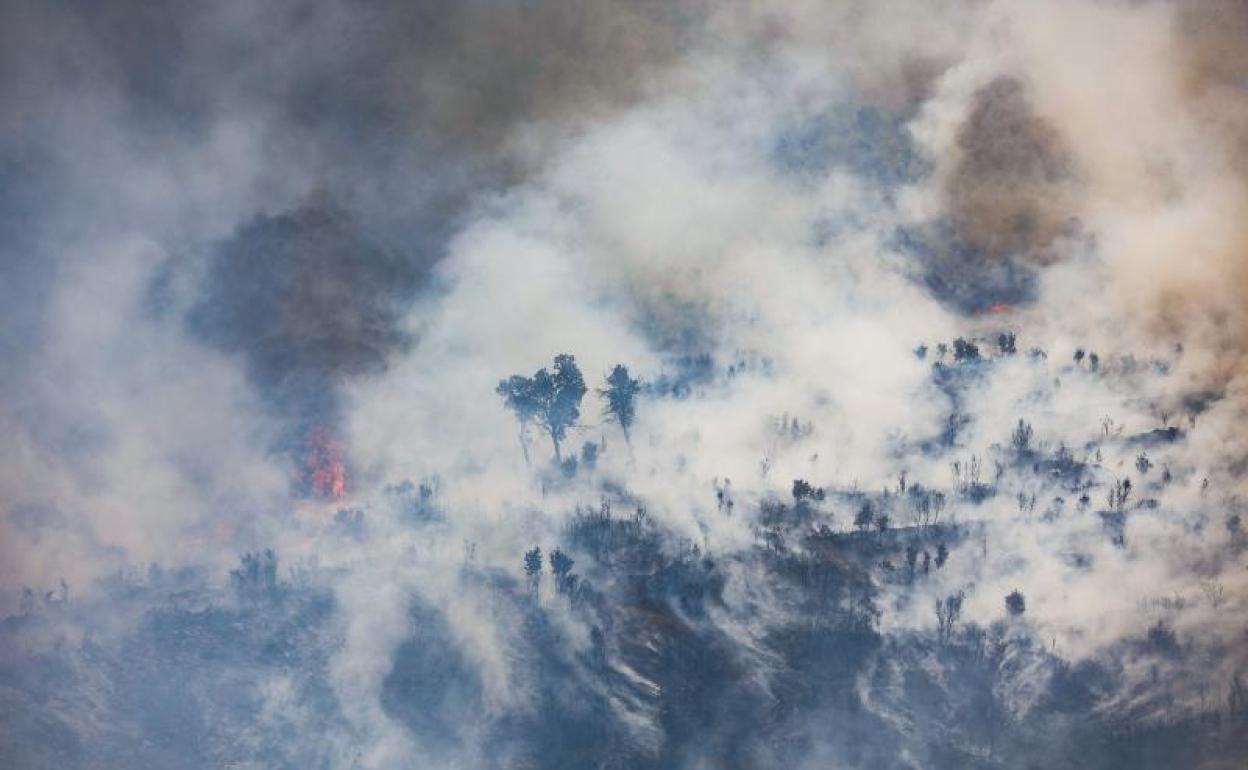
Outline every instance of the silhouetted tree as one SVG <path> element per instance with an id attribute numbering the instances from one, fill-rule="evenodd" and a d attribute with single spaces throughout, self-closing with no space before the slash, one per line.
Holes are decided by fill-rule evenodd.
<path id="1" fill-rule="evenodd" d="M 495 391 L 504 398 L 505 407 L 514 412 L 520 425 L 519 438 L 526 465 L 530 463 L 527 441 L 527 428 L 537 417 L 541 410 L 542 406 L 538 399 L 533 379 L 519 375 L 514 375 L 498 383 Z"/>
<path id="2" fill-rule="evenodd" d="M 526 575 L 530 592 L 536 594 L 540 583 L 542 567 L 542 554 L 540 548 L 536 546 L 524 554 L 524 571 Z"/>
<path id="3" fill-rule="evenodd" d="M 566 593 L 571 581 L 571 571 L 575 561 L 557 548 L 550 553 L 548 557 L 557 592 Z"/>
<path id="4" fill-rule="evenodd" d="M 605 636 L 599 625 L 594 625 L 591 630 L 590 638 L 591 644 L 590 660 L 595 669 L 601 671 L 606 669 L 607 665 L 607 649 Z"/>
<path id="5" fill-rule="evenodd" d="M 1009 615 L 1017 617 L 1025 613 L 1026 607 L 1025 599 L 1022 593 L 1018 590 L 1014 590 L 1005 597 L 1005 606 Z"/>
<path id="6" fill-rule="evenodd" d="M 545 369 L 539 370 L 534 377 L 536 388 L 543 405 L 538 419 L 550 436 L 557 461 L 561 461 L 560 444 L 568 428 L 574 425 L 579 417 L 579 405 L 587 389 L 573 356 L 561 353 L 554 358 L 553 374 L 547 374 Z"/>
<path id="7" fill-rule="evenodd" d="M 1120 512 L 1124 509 L 1129 498 L 1132 486 L 1129 479 L 1116 480 L 1108 495 L 1108 503 L 1111 510 Z"/>
<path id="8" fill-rule="evenodd" d="M 917 525 L 928 526 L 938 522 L 947 500 L 943 492 L 925 489 L 919 483 L 910 486 L 908 494 L 910 498 L 913 522 Z M 961 479 L 963 471 L 961 463 L 955 461 L 953 467 L 956 480 L 954 484 L 960 488 L 964 483 Z"/>
<path id="9" fill-rule="evenodd" d="M 998 340 L 998 347 L 1002 355 L 1014 355 L 1016 352 L 1016 338 L 1014 332 L 1004 332 L 999 335 Z"/>
<path id="10" fill-rule="evenodd" d="M 732 498 L 732 491 L 731 480 L 726 478 L 721 485 L 716 478 L 714 484 L 716 493 L 717 507 L 721 513 L 730 514 L 735 504 Z"/>
<path id="11" fill-rule="evenodd" d="M 1033 429 L 1031 425 L 1020 418 L 1017 425 L 1011 435 L 1011 445 L 1019 454 L 1023 454 L 1029 451 L 1033 434 Z"/>
<path id="12" fill-rule="evenodd" d="M 948 641 L 959 620 L 964 596 L 961 591 L 945 598 L 942 602 L 939 598 L 935 602 L 935 608 L 938 624 L 938 637 L 943 644 Z"/>
<path id="13" fill-rule="evenodd" d="M 873 511 L 870 501 L 864 501 L 860 507 L 854 519 L 854 526 L 861 532 L 865 532 L 871 527 L 873 520 Z"/>
<path id="14" fill-rule="evenodd" d="M 1167 655 L 1175 655 L 1181 650 L 1177 635 L 1172 626 L 1167 623 L 1165 619 L 1160 619 L 1148 629 L 1147 640 L 1149 647 L 1156 652 Z"/>
<path id="15" fill-rule="evenodd" d="M 954 340 L 953 347 L 955 360 L 961 362 L 978 360 L 980 356 L 979 348 L 973 343 L 960 337 Z"/>
<path id="16" fill-rule="evenodd" d="M 516 374 L 500 382 L 495 391 L 505 399 L 505 405 L 515 413 L 521 425 L 521 440 L 527 463 L 528 457 L 525 435 L 529 422 L 537 422 L 551 438 L 557 463 L 562 464 L 561 443 L 567 429 L 575 424 L 580 415 L 579 405 L 587 389 L 573 355 L 561 354 L 554 358 L 553 373 L 544 368 L 537 371 L 531 379 Z"/>
<path id="17" fill-rule="evenodd" d="M 596 466 L 597 461 L 599 454 L 599 446 L 592 442 L 587 441 L 582 446 L 580 464 L 592 471 Z"/>
<path id="18" fill-rule="evenodd" d="M 606 417 L 620 426 L 627 443 L 631 445 L 630 430 L 634 420 L 636 395 L 640 392 L 641 386 L 639 380 L 632 378 L 624 365 L 618 363 L 606 378 L 606 388 L 599 390 L 599 394 L 607 400 L 605 412 Z"/>
<path id="19" fill-rule="evenodd" d="M 802 479 L 795 479 L 792 488 L 792 495 L 796 502 L 805 499 L 809 499 L 817 501 L 822 501 L 825 497 L 824 489 L 814 487 L 806 481 Z"/>
<path id="20" fill-rule="evenodd" d="M 277 557 L 273 549 L 267 549 L 262 552 L 246 553 L 242 555 L 240 568 L 230 571 L 231 581 L 240 595 L 254 598 L 274 591 L 277 587 Z"/>

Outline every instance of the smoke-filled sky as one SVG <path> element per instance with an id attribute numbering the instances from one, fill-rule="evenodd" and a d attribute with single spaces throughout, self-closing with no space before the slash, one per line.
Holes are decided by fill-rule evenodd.
<path id="1" fill-rule="evenodd" d="M 482 710 L 502 713 L 523 696 L 499 611 L 453 576 L 465 558 L 518 575 L 524 550 L 554 547 L 574 510 L 624 488 L 664 530 L 717 555 L 750 550 L 758 535 L 748 515 L 723 516 L 715 494 L 729 478 L 740 509 L 789 491 L 792 481 L 870 492 L 908 482 L 949 488 L 951 463 L 992 456 L 1021 418 L 1034 425 L 1036 445 L 1098 457 L 1097 506 L 1114 479 L 1131 475 L 1149 431 L 1182 430 L 1183 440 L 1151 449 L 1157 508 L 1136 513 L 1127 545 L 1101 537 L 1101 520 L 1042 517 L 1051 490 L 1033 479 L 977 506 L 951 504 L 947 515 L 982 526 L 976 559 L 954 560 L 921 601 L 896 600 L 879 618 L 881 632 L 903 634 L 934 626 L 929 599 L 963 589 L 968 619 L 991 621 L 1009 590 L 1023 588 L 1038 639 L 1077 664 L 1140 637 L 1160 618 L 1206 646 L 1175 677 L 1171 702 L 1192 703 L 1244 670 L 1248 611 L 1243 541 L 1225 522 L 1242 502 L 1248 447 L 1240 428 L 1248 403 L 1248 4 L 1238 0 L 642 0 L 305 0 L 182 2 L 2 0 L 0 14 L 0 613 L 18 613 L 23 588 L 89 598 L 109 576 L 154 564 L 224 577 L 242 553 L 273 547 L 287 564 L 332 571 L 338 643 L 325 666 L 346 725 L 331 767 L 404 767 L 421 742 L 384 703 L 385 682 L 410 635 L 413 596 L 436 610 L 481 685 Z M 596 477 L 563 481 L 539 432 L 524 439 L 494 388 L 509 374 L 531 374 L 561 353 L 574 354 L 590 389 L 565 448 L 600 447 Z M 1017 334 L 1019 352 L 953 393 L 932 375 L 937 345 L 964 336 L 988 352 L 1003 331 Z M 646 382 L 629 442 L 603 414 L 597 390 L 617 362 Z M 394 490 L 406 480 L 435 490 L 439 525 L 413 531 L 393 509 Z M 738 574 L 724 598 L 767 625 L 765 587 Z M 491 766 L 473 753 L 441 748 L 446 766 Z M 341 510 L 367 516 L 364 531 L 343 537 Z M 1143 714 L 1136 691 L 1114 706 Z M 840 528 L 852 529 L 853 510 L 833 511 Z M 727 636 L 760 633 L 724 620 Z M 567 620 L 581 648 L 590 632 Z M 1200 603 L 1217 584 L 1225 599 Z"/>

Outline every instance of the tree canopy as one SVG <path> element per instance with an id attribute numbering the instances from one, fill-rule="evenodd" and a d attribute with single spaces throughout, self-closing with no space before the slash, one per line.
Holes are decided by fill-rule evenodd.
<path id="1" fill-rule="evenodd" d="M 624 434 L 627 443 L 631 443 L 629 432 L 635 418 L 635 399 L 641 388 L 640 382 L 631 376 L 626 366 L 618 363 L 606 378 L 606 388 L 599 390 L 599 394 L 605 398 L 607 402 L 604 413 L 608 419 L 618 424 Z"/>
<path id="2" fill-rule="evenodd" d="M 579 405 L 587 389 L 573 356 L 566 354 L 555 355 L 552 370 L 540 369 L 531 377 L 514 375 L 499 382 L 496 392 L 504 398 L 505 406 L 516 414 L 521 430 L 521 442 L 527 462 L 528 458 L 526 435 L 527 426 L 535 421 L 550 436 L 554 450 L 556 462 L 562 462 L 561 443 L 568 428 L 573 426 L 580 417 Z"/>

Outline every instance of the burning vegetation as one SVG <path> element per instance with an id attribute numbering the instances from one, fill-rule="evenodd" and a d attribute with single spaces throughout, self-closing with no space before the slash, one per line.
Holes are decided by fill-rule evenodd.
<path id="1" fill-rule="evenodd" d="M 312 497 L 331 500 L 340 500 L 346 495 L 346 465 L 344 459 L 343 442 L 335 437 L 327 427 L 317 425 L 308 434 L 303 476 L 306 493 Z"/>

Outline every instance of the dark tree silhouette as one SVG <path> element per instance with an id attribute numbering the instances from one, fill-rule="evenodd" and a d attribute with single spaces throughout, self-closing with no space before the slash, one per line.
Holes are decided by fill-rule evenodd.
<path id="1" fill-rule="evenodd" d="M 1022 593 L 1018 590 L 1014 590 L 1005 597 L 1005 605 L 1008 613 L 1012 616 L 1020 616 L 1025 613 L 1026 607 L 1025 599 Z"/>
<path id="2" fill-rule="evenodd" d="M 1030 449 L 1033 433 L 1033 427 L 1028 423 L 1020 418 L 1017 425 L 1011 435 L 1011 444 L 1017 453 L 1022 454 L 1027 453 Z"/>
<path id="3" fill-rule="evenodd" d="M 557 548 L 549 554 L 548 560 L 555 582 L 556 590 L 561 593 L 565 593 L 571 581 L 571 571 L 575 561 Z"/>
<path id="4" fill-rule="evenodd" d="M 604 412 L 608 420 L 612 421 L 619 425 L 624 435 L 627 444 L 631 446 L 630 429 L 635 419 L 635 399 L 641 388 L 639 380 L 632 378 L 624 365 L 618 363 L 605 380 L 607 387 L 598 391 L 601 396 L 605 398 L 607 403 Z"/>
<path id="5" fill-rule="evenodd" d="M 540 548 L 536 546 L 524 554 L 524 569 L 528 582 L 530 592 L 536 593 L 540 584 L 542 567 L 542 554 Z"/>
<path id="6" fill-rule="evenodd" d="M 528 463 L 526 432 L 528 424 L 535 422 L 543 428 L 551 438 L 557 463 L 562 464 L 561 443 L 568 428 L 573 426 L 580 417 L 579 405 L 587 389 L 573 355 L 561 354 L 554 358 L 553 372 L 542 367 L 530 379 L 517 374 L 500 382 L 495 391 L 504 398 L 505 406 L 515 412 L 521 427 L 521 443 Z"/>
<path id="7" fill-rule="evenodd" d="M 1119 512 L 1123 511 L 1130 496 L 1132 486 L 1130 480 L 1125 478 L 1116 481 L 1108 494 L 1108 503 L 1111 510 Z"/>
<path id="8" fill-rule="evenodd" d="M 808 482 L 803 479 L 795 479 L 792 486 L 792 495 L 796 502 L 806 499 L 821 501 L 825 498 L 825 493 L 823 489 L 814 487 Z"/>
<path id="9" fill-rule="evenodd" d="M 866 532 L 870 528 L 874 518 L 871 503 L 867 501 L 862 504 L 857 513 L 854 520 L 854 525 L 861 532 Z"/>
<path id="10" fill-rule="evenodd" d="M 253 553 L 244 553 L 241 557 L 241 567 L 230 572 L 231 582 L 240 595 L 253 598 L 272 593 L 277 589 L 277 555 L 271 548 Z"/>
<path id="11" fill-rule="evenodd" d="M 518 375 L 514 375 L 498 383 L 496 391 L 503 399 L 506 407 L 515 413 L 520 426 L 520 433 L 519 437 L 526 465 L 530 462 L 527 440 L 527 428 L 537 417 L 542 409 L 535 392 L 533 379 Z"/>
<path id="12" fill-rule="evenodd" d="M 939 599 L 935 600 L 935 611 L 938 623 L 938 637 L 942 643 L 948 642 L 959 620 L 964 596 L 962 591 L 946 597 L 943 601 Z"/>
<path id="13" fill-rule="evenodd" d="M 587 441 L 582 444 L 580 464 L 589 470 L 593 470 L 596 466 L 599 454 L 599 446 L 592 442 Z"/>
<path id="14" fill-rule="evenodd" d="M 998 347 L 1002 355 L 1013 355 L 1017 353 L 1016 342 L 1016 338 L 1014 332 L 1003 332 L 998 337 Z"/>
<path id="15" fill-rule="evenodd" d="M 980 352 L 977 345 L 960 337 L 954 340 L 954 357 L 957 362 L 974 361 L 980 359 Z"/>
<path id="16" fill-rule="evenodd" d="M 539 370 L 534 377 L 535 388 L 542 406 L 538 416 L 539 421 L 552 440 L 556 461 L 561 462 L 560 443 L 569 427 L 573 426 L 580 417 L 579 405 L 587 389 L 580 371 L 572 355 L 560 354 L 554 358 L 553 374 L 548 374 L 545 369 Z"/>

